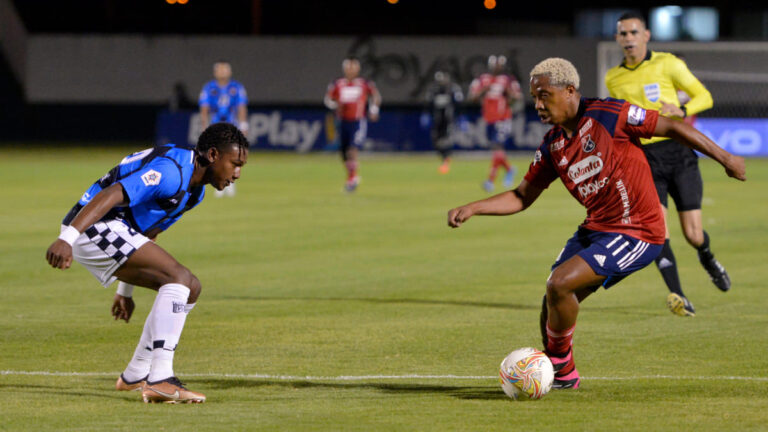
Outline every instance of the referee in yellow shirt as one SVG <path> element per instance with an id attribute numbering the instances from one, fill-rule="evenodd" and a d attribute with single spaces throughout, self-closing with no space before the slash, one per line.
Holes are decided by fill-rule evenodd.
<path id="1" fill-rule="evenodd" d="M 622 14 L 617 23 L 616 40 L 623 50 L 624 59 L 621 64 L 610 69 L 605 76 L 605 83 L 611 97 L 622 99 L 646 109 L 658 110 L 662 115 L 681 120 L 687 116 L 696 114 L 712 107 L 713 101 L 710 93 L 690 71 L 684 62 L 670 53 L 649 51 L 647 45 L 651 35 L 643 16 L 633 12 Z M 652 172 L 658 194 L 666 216 L 667 196 L 671 196 L 676 205 L 683 232 L 689 244 L 697 249 L 700 262 L 707 271 L 714 284 L 722 291 L 728 291 L 731 285 L 729 277 L 723 266 L 716 260 L 710 249 L 709 235 L 702 228 L 701 204 L 703 188 L 697 155 L 689 148 L 673 140 L 661 136 L 641 141 Z M 669 231 L 667 227 L 666 240 L 662 251 L 656 259 L 656 263 L 670 292 L 667 299 L 667 305 L 673 313 L 682 316 L 695 316 L 695 309 L 683 293 L 679 279 L 675 258 L 669 242 Z M 682 90 L 692 98 L 684 106 L 679 103 L 677 90 Z"/>

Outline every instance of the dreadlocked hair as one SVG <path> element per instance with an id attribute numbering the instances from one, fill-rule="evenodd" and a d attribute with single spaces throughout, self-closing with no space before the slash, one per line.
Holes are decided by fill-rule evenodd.
<path id="1" fill-rule="evenodd" d="M 221 152 L 228 150 L 228 146 L 235 145 L 238 147 L 238 153 L 247 150 L 249 145 L 245 137 L 240 130 L 231 123 L 219 122 L 211 125 L 205 129 L 199 138 L 196 147 L 196 151 L 201 165 L 207 165 L 209 162 L 204 156 L 210 149 L 215 147 Z"/>

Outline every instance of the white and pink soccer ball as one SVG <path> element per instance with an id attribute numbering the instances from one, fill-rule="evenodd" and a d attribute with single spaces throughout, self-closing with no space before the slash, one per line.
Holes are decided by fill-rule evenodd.
<path id="1" fill-rule="evenodd" d="M 522 395 L 531 399 L 539 399 L 550 391 L 554 380 L 554 372 L 552 363 L 545 353 L 530 347 L 518 349 L 510 353 L 502 362 L 500 366 L 500 381 L 502 389 L 509 397 L 516 400 Z"/>

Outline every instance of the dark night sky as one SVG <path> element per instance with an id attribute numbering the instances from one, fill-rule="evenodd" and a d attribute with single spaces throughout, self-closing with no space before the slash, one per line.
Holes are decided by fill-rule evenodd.
<path id="1" fill-rule="evenodd" d="M 482 33 L 483 22 L 506 21 L 523 21 L 546 22 L 570 26 L 576 9 L 597 8 L 617 8 L 617 1 L 586 1 L 562 3 L 567 6 L 524 10 L 519 6 L 524 2 L 513 0 L 498 0 L 495 10 L 485 10 L 482 0 L 399 0 L 398 4 L 392 5 L 385 0 L 219 0 L 188 0 L 187 5 L 170 5 L 164 0 L 87 0 L 72 2 L 57 0 L 14 0 L 15 5 L 29 31 L 36 33 L 161 33 L 188 34 L 351 35 L 372 34 L 395 35 L 436 35 L 445 34 L 470 35 Z M 729 10 L 748 9 L 753 2 L 734 0 L 727 3 L 720 1 L 651 1 L 643 2 L 644 7 L 673 3 L 679 5 L 706 5 L 718 7 L 721 13 L 721 22 L 727 27 Z"/>

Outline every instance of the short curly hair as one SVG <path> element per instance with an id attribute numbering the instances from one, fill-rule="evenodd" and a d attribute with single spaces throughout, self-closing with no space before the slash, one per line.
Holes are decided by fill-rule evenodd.
<path id="1" fill-rule="evenodd" d="M 210 149 L 215 147 L 220 151 L 225 151 L 229 145 L 236 145 L 239 151 L 247 150 L 249 145 L 245 137 L 239 129 L 231 123 L 219 122 L 208 126 L 199 137 L 196 147 L 197 156 L 202 156 Z"/>
<path id="2" fill-rule="evenodd" d="M 572 63 L 567 60 L 562 58 L 552 57 L 544 60 L 537 64 L 530 72 L 530 77 L 541 76 L 548 76 L 550 80 L 551 85 L 564 87 L 571 85 L 578 90 L 580 83 L 580 78 L 578 72 Z"/>

